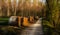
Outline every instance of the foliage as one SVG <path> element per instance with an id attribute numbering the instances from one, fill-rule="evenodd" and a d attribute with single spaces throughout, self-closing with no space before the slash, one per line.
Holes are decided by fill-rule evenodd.
<path id="1" fill-rule="evenodd" d="M 19 35 L 21 31 L 20 27 L 18 31 L 18 28 L 14 28 L 13 26 L 2 26 L 0 29 L 1 33 L 0 34 L 3 35 Z"/>
<path id="2" fill-rule="evenodd" d="M 49 21 L 43 20 L 43 25 L 44 29 L 43 27 L 44 33 L 44 35 L 59 35 L 60 30 L 56 29 L 53 24 L 52 25 Z"/>
<path id="3" fill-rule="evenodd" d="M 60 32 L 60 28 L 59 28 L 60 26 L 59 26 L 60 25 L 60 11 L 59 11 L 60 9 L 59 9 L 59 5 L 57 3 L 58 3 L 57 0 L 46 0 L 47 1 L 47 8 L 46 8 L 47 10 L 46 10 L 46 14 L 47 16 L 46 16 L 46 20 L 43 20 L 43 23 L 46 29 L 46 24 L 50 29 L 49 31 L 52 31 L 51 35 L 59 35 L 59 32 Z M 46 20 L 48 20 L 46 21 Z M 52 29 L 53 28 L 53 29 Z"/>

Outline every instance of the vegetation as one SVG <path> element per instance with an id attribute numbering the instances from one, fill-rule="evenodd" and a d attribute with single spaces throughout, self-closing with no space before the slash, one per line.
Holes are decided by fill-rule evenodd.
<path id="1" fill-rule="evenodd" d="M 39 7 L 35 7 L 33 6 L 31 9 L 29 8 L 30 6 L 27 6 L 27 3 L 26 2 L 23 4 L 23 6 L 21 7 L 19 4 L 17 11 L 18 14 L 17 15 L 21 16 L 21 13 L 24 12 L 23 14 L 27 16 L 34 15 L 35 17 L 36 15 L 41 16 L 43 19 L 42 21 L 43 21 L 44 33 L 45 33 L 45 35 L 60 35 L 60 0 L 46 0 L 46 6 L 43 5 L 43 9 L 41 9 L 41 10 L 44 10 L 40 12 L 40 8 Z M 4 19 L 4 18 L 0 18 L 0 20 L 8 20 L 8 18 L 6 18 Z M 13 31 L 16 32 L 14 29 L 12 29 L 10 30 L 10 28 L 8 28 L 9 31 Z M 10 8 L 14 10 L 15 9 L 10 6 Z M 22 10 L 22 7 L 24 8 L 24 10 Z M 11 10 L 11 14 L 12 12 L 15 13 Z M 37 11 L 37 9 L 39 8 L 39 10 Z M 5 1 L 2 1 L 1 3 Z M 21 2 L 18 3 L 21 4 Z M 39 5 L 41 5 L 40 2 Z M 27 6 L 27 8 L 24 7 Z M 6 6 L 5 7 L 7 9 Z M 30 11 L 28 12 L 28 11 Z M 29 13 L 29 12 L 31 12 Z M 28 15 L 28 14 L 30 14 Z M 22 15 L 22 16 L 24 16 Z M 27 1 L 27 0 L 26 0 Z M 26 5 L 25 4 L 26 4 Z M 9 6 L 8 6 L 9 7 Z M 4 9 L 5 10 L 5 9 Z M 1 10 L 0 10 L 1 11 Z M 39 11 L 39 12 L 38 12 Z M 6 12 L 5 12 L 6 13 Z M 27 12 L 27 13 L 26 12 Z M 35 12 L 35 13 L 34 12 Z M 38 12 L 38 13 L 37 12 Z M 36 13 L 37 13 L 37 14 Z M 3 30 L 3 29 L 2 29 Z M 5 30 L 6 30 L 6 29 Z"/>
<path id="2" fill-rule="evenodd" d="M 44 29 L 45 28 L 48 28 L 43 30 L 45 30 L 50 29 L 48 31 L 49 32 L 46 31 L 44 32 L 47 32 L 47 34 L 44 35 L 46 35 L 59 35 L 60 33 L 59 34 L 60 30 L 59 28 L 60 22 L 60 13 L 59 9 L 60 11 L 59 7 L 58 2 L 57 0 L 46 0 L 47 4 L 46 10 L 47 8 L 46 13 L 46 18 L 47 19 L 43 20 Z M 48 32 L 51 33 L 49 34 L 48 33 Z M 60 4 L 60 3 L 59 2 L 59 4 Z M 46 26 L 47 26 L 48 27 L 46 27 Z"/>

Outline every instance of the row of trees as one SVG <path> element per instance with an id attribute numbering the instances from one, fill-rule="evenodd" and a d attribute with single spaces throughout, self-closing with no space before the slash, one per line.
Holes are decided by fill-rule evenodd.
<path id="1" fill-rule="evenodd" d="M 39 12 L 40 14 L 42 11 L 42 9 L 44 9 L 45 4 L 42 4 L 44 3 L 39 1 L 37 4 L 37 2 L 35 2 L 39 0 L 33 0 L 34 1 L 30 0 L 0 0 L 0 12 L 1 12 L 0 16 L 10 16 L 14 15 L 25 16 L 37 16 Z M 5 4 L 6 4 L 6 5 L 5 6 Z"/>

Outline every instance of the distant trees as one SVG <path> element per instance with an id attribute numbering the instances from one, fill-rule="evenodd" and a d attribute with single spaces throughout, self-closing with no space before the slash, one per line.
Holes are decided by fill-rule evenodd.
<path id="1" fill-rule="evenodd" d="M 43 8 L 44 11 L 44 7 L 45 5 L 41 2 L 37 0 L 33 0 L 33 2 L 30 0 L 18 0 L 20 1 L 12 0 L 14 1 L 10 0 L 0 0 L 1 6 L 0 4 L 1 9 L 0 9 L 2 13 L 0 14 L 3 16 L 10 16 L 15 15 L 19 16 L 17 15 L 22 16 L 41 16 L 42 12 L 41 14 Z M 37 1 L 38 1 L 38 2 L 37 3 Z M 2 2 L 2 3 L 1 4 L 1 2 Z M 19 4 L 16 4 L 17 3 Z M 36 3 L 36 4 L 35 5 L 35 3 Z M 6 5 L 5 6 L 5 4 L 6 4 Z"/>

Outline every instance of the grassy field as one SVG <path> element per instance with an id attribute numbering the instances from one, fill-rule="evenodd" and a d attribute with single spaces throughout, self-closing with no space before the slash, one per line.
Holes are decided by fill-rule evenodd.
<path id="1" fill-rule="evenodd" d="M 4 20 L 2 21 L 9 20 L 9 18 L 7 17 L 4 18 L 0 17 L 0 21 Z"/>

